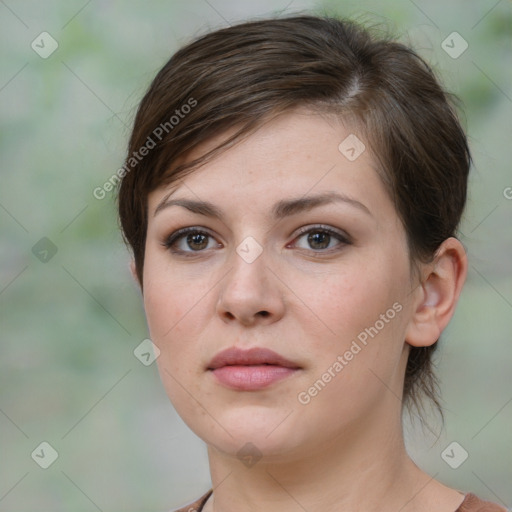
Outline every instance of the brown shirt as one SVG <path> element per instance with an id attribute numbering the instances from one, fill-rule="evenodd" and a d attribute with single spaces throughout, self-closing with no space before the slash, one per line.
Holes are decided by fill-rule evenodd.
<path id="1" fill-rule="evenodd" d="M 476 495 L 470 493 L 466 495 L 464 500 L 455 512 L 507 512 L 507 510 L 496 504 L 479 499 Z M 186 506 L 175 511 L 176 512 L 200 512 L 203 508 L 206 502 L 212 493 L 212 489 L 198 500 Z"/>

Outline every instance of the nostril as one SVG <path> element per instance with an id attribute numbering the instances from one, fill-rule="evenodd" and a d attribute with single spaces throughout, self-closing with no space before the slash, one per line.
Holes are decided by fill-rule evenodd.
<path id="1" fill-rule="evenodd" d="M 262 311 L 258 312 L 259 315 L 263 317 L 265 317 L 269 316 L 270 313 L 267 311 Z"/>

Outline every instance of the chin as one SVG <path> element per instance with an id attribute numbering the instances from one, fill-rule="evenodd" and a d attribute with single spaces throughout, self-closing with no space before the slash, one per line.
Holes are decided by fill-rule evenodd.
<path id="1" fill-rule="evenodd" d="M 220 451 L 230 455 L 240 457 L 239 451 L 242 455 L 247 451 L 253 451 L 259 456 L 275 458 L 292 451 L 300 444 L 297 434 L 297 424 L 292 418 L 294 414 L 288 415 L 292 411 L 281 408 L 272 409 L 262 406 L 249 406 L 245 405 L 218 413 L 211 411 L 218 423 L 212 420 L 206 424 L 198 425 L 195 421 L 189 424 L 193 431 L 208 444 Z M 202 416 L 200 421 L 204 422 L 206 417 Z"/>

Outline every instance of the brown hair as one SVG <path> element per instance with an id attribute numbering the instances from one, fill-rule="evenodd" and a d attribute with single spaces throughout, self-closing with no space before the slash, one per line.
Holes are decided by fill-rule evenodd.
<path id="1" fill-rule="evenodd" d="M 159 186 L 175 181 L 250 134 L 275 115 L 297 107 L 349 117 L 357 122 L 380 166 L 380 172 L 405 228 L 412 261 L 429 261 L 445 238 L 455 235 L 466 200 L 467 179 L 471 160 L 466 138 L 447 95 L 440 86 L 430 67 L 411 49 L 387 37 L 376 37 L 353 21 L 305 15 L 247 22 L 204 35 L 176 52 L 157 74 L 140 104 L 134 123 L 118 197 L 120 221 L 125 239 L 132 249 L 141 286 L 147 223 L 147 195 Z M 429 347 L 411 347 L 404 382 L 404 403 L 421 406 L 421 392 L 439 406 L 436 381 L 431 360 L 436 343 Z M 186 165 L 175 163 L 200 143 L 230 128 L 236 128 L 235 133 L 217 147 Z"/>

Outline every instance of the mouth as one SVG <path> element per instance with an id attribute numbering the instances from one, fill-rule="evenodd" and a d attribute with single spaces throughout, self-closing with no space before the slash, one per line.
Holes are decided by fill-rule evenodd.
<path id="1" fill-rule="evenodd" d="M 207 370 L 213 374 L 219 383 L 230 388 L 245 391 L 253 391 L 265 388 L 294 374 L 302 367 L 271 350 L 262 348 L 254 348 L 247 350 L 232 347 L 217 354 L 208 365 Z"/>

